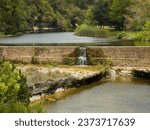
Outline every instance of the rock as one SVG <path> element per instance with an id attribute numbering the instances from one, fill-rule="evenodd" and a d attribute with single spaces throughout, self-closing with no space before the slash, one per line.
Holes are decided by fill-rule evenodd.
<path id="1" fill-rule="evenodd" d="M 133 71 L 132 69 L 132 73 L 134 77 L 145 78 L 146 79 L 150 79 L 150 70 L 145 69 L 141 70 L 134 69 Z"/>
<path id="2" fill-rule="evenodd" d="M 84 84 L 90 84 L 90 83 L 102 78 L 104 76 L 101 74 L 96 74 L 98 75 L 94 75 L 87 77 L 85 75 L 85 77 L 81 79 L 77 79 L 73 77 L 71 77 L 55 80 L 44 81 L 32 84 L 33 85 L 29 85 L 29 87 L 31 91 L 32 95 L 37 95 L 48 94 L 52 94 L 56 92 L 61 89 L 62 90 L 73 87 L 79 87 Z"/>

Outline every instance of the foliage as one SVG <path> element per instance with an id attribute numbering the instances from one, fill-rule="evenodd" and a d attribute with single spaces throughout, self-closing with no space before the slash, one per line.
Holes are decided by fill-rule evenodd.
<path id="1" fill-rule="evenodd" d="M 42 106 L 41 104 L 32 104 L 28 106 L 21 102 L 18 102 L 9 104 L 5 103 L 0 103 L 0 113 L 42 113 L 46 111 Z"/>
<path id="2" fill-rule="evenodd" d="M 108 35 L 108 30 L 99 28 L 99 27 L 87 25 L 85 24 L 81 24 L 83 25 L 78 26 L 75 31 L 75 34 L 81 36 L 96 37 L 107 37 Z"/>
<path id="3" fill-rule="evenodd" d="M 33 55 L 31 60 L 31 64 L 35 64 L 39 63 L 38 60 L 35 55 Z"/>
<path id="4" fill-rule="evenodd" d="M 74 1 L 62 0 L 64 1 L 58 0 L 29 0 L 31 1 L 23 0 L 1 0 L 0 3 L 0 31 L 5 33 L 6 34 L 11 34 L 15 35 L 19 32 L 23 32 L 29 30 L 37 30 L 34 28 L 41 29 L 46 27 L 50 28 L 54 28 L 58 29 L 62 31 L 66 31 L 73 30 L 73 29 L 77 27 L 75 26 L 82 23 L 84 19 L 85 13 L 85 11 L 90 3 L 91 3 L 90 0 L 87 4 L 86 1 L 84 0 Z M 86 3 L 86 4 L 82 4 L 82 3 Z"/>
<path id="5" fill-rule="evenodd" d="M 19 32 L 32 31 L 46 29 L 64 31 L 72 31 L 82 24 L 85 24 L 93 26 L 97 26 L 101 27 L 108 26 L 115 28 L 115 30 L 141 31 L 145 28 L 144 26 L 146 22 L 149 27 L 148 22 L 150 19 L 150 0 L 27 0 L 0 0 L 0 32 L 7 34 L 17 35 Z"/>
<path id="6" fill-rule="evenodd" d="M 96 21 L 96 24 L 101 26 L 105 26 L 109 24 L 109 11 L 111 0 L 97 0 L 93 6 L 92 8 L 93 16 L 92 16 L 94 21 Z"/>
<path id="7" fill-rule="evenodd" d="M 17 70 L 14 66 L 15 65 L 10 64 L 10 62 L 6 61 L 1 61 L 0 64 L 0 101 L 5 103 L 7 102 L 12 103 L 18 101 L 24 102 L 24 103 L 28 104 L 29 102 L 29 91 L 26 83 L 26 79 L 21 73 L 21 72 Z"/>
<path id="8" fill-rule="evenodd" d="M 125 17 L 126 14 L 130 14 L 129 13 L 127 9 L 130 5 L 130 0 L 113 0 L 111 5 L 110 8 L 109 17 L 110 15 L 110 20 L 113 26 L 115 26 L 115 28 L 116 30 L 120 30 L 124 29 Z"/>
<path id="9" fill-rule="evenodd" d="M 12 34 L 14 35 L 25 30 L 26 27 L 27 29 L 27 14 L 25 10 L 26 10 L 25 7 L 26 9 L 26 5 L 24 1 L 25 0 L 18 0 L 20 1 L 16 0 L 11 1 L 9 0 L 1 0 L 0 3 L 0 31 L 4 32 L 6 34 Z"/>
<path id="10" fill-rule="evenodd" d="M 148 0 L 131 0 L 131 4 L 128 9 L 128 12 L 130 12 L 130 14 L 126 15 L 126 22 L 125 20 L 126 25 L 125 25 L 127 30 L 137 31 L 141 31 L 142 30 L 145 23 L 150 20 L 150 1 Z"/>
<path id="11" fill-rule="evenodd" d="M 124 32 L 118 32 L 115 36 L 115 38 L 120 39 L 129 40 L 144 41 L 150 41 L 150 31 L 146 31 L 134 32 L 128 32 L 122 31 Z"/>
<path id="12" fill-rule="evenodd" d="M 135 41 L 134 44 L 136 46 L 150 46 L 150 42 L 148 41 Z"/>
<path id="13" fill-rule="evenodd" d="M 30 101 L 29 102 L 30 94 L 28 87 L 26 83 L 26 77 L 23 76 L 20 71 L 17 70 L 14 65 L 13 66 L 10 62 L 1 60 L 0 63 L 0 112 L 36 112 L 41 112 L 44 110 L 42 106 L 40 105 L 36 105 L 36 107 L 32 105 L 29 105 Z"/>
<path id="14" fill-rule="evenodd" d="M 150 41 L 150 31 L 142 31 L 138 33 L 137 38 L 138 40 L 145 41 Z"/>
<path id="15" fill-rule="evenodd" d="M 150 31 L 150 19 L 148 22 L 147 20 L 143 28 L 143 31 Z"/>
<path id="16" fill-rule="evenodd" d="M 65 64 L 68 65 L 74 65 L 75 63 L 75 59 L 71 57 L 69 57 L 65 59 Z"/>

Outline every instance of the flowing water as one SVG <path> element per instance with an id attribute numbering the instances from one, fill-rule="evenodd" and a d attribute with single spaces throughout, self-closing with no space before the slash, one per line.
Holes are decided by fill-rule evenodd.
<path id="1" fill-rule="evenodd" d="M 99 112 L 111 112 L 116 113 L 114 112 L 135 113 L 141 113 L 150 112 L 150 81 L 133 78 L 134 79 L 128 78 L 119 78 L 115 79 L 112 79 L 96 82 L 90 85 L 86 86 L 73 90 L 69 96 L 68 95 L 68 94 L 64 95 L 62 99 L 51 104 L 46 103 L 46 107 L 48 111 L 48 112 L 52 112 L 56 113 L 65 112 L 65 113 L 70 112 L 76 113 L 85 112 Z"/>
<path id="2" fill-rule="evenodd" d="M 87 65 L 87 61 L 86 52 L 86 48 L 84 47 L 80 47 L 79 50 L 78 58 L 77 63 L 77 65 Z"/>

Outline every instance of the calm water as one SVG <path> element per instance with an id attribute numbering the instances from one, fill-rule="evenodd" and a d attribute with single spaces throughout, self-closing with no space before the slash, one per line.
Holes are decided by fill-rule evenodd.
<path id="1" fill-rule="evenodd" d="M 120 40 L 114 39 L 103 38 L 85 37 L 77 36 L 72 32 L 53 32 L 51 33 L 42 33 L 26 34 L 15 37 L 5 38 L 0 38 L 0 46 L 5 45 L 49 45 L 47 46 L 54 45 L 65 45 L 70 46 L 74 45 L 85 46 L 92 46 L 90 45 L 99 46 L 136 46 L 150 46 L 150 42 L 149 41 L 145 42 L 142 42 L 142 45 L 141 42 L 127 41 Z"/>
<path id="2" fill-rule="evenodd" d="M 130 80 L 132 79 L 115 79 L 117 80 L 112 80 L 100 82 L 95 83 L 90 86 L 85 86 L 84 90 L 83 87 L 73 92 L 73 94 L 69 96 L 64 96 L 64 98 L 63 99 L 51 104 L 47 104 L 46 106 L 48 110 L 48 112 L 74 112 L 103 112 L 125 112 L 125 113 L 129 112 L 134 113 L 132 112 L 141 113 L 150 112 L 150 81 L 136 79 Z"/>
<path id="3" fill-rule="evenodd" d="M 33 45 L 79 45 L 83 46 L 94 45 L 117 45 L 115 46 L 122 45 L 126 45 L 126 46 L 130 45 L 134 45 L 135 44 L 131 41 L 124 41 L 109 39 L 105 38 L 101 38 L 85 37 L 77 36 L 72 32 L 54 32 L 50 33 L 44 33 L 30 34 L 26 34 L 15 37 L 5 38 L 0 38 L 0 45 Z M 148 45 L 150 45 L 149 42 Z"/>
<path id="4" fill-rule="evenodd" d="M 16 37 L 6 38 L 2 38 L 0 39 L 0 43 L 8 43 L 6 44 L 13 43 L 36 43 L 34 44 L 39 43 L 100 43 L 98 42 L 104 43 L 109 42 L 109 40 L 105 38 L 101 38 L 85 37 L 80 37 L 73 34 L 75 33 L 71 32 L 54 32 L 52 33 L 44 33 L 30 34 L 26 34 Z"/>

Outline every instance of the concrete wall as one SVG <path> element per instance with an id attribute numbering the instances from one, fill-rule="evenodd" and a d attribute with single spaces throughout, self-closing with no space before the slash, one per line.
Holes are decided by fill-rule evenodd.
<path id="1" fill-rule="evenodd" d="M 123 46 L 119 47 L 120 46 L 114 47 L 102 47 L 94 46 L 92 47 L 87 47 L 87 55 L 90 63 L 91 62 L 93 64 L 98 64 L 102 62 L 107 59 L 110 59 L 112 63 L 113 66 L 131 67 L 150 67 L 150 47 L 127 47 Z"/>
<path id="2" fill-rule="evenodd" d="M 48 47 L 44 46 L 38 47 L 31 47 L 23 46 L 25 47 L 14 46 L 10 46 L 8 47 L 0 47 L 0 57 L 13 62 L 30 63 L 34 62 L 41 63 L 57 63 L 64 64 L 70 60 L 72 60 L 69 62 L 75 62 L 77 55 L 78 47 L 74 47 L 58 46 L 52 46 Z"/>
<path id="3" fill-rule="evenodd" d="M 69 64 L 75 64 L 78 55 L 78 51 L 79 47 L 77 46 L 55 46 L 27 47 L 26 46 L 22 47 L 11 46 L 7 47 L 3 46 L 5 47 L 0 47 L 0 55 L 1 59 L 3 57 L 7 60 L 14 61 L 12 62 L 30 63 L 34 62 L 41 63 L 50 63 Z M 129 47 L 121 46 L 123 47 L 116 46 L 118 47 L 113 47 L 107 46 L 109 47 L 94 46 L 91 46 L 87 47 L 87 52 L 88 62 L 91 64 L 99 64 L 106 60 L 107 59 L 111 60 L 113 66 L 132 67 L 150 67 L 150 47 Z"/>

